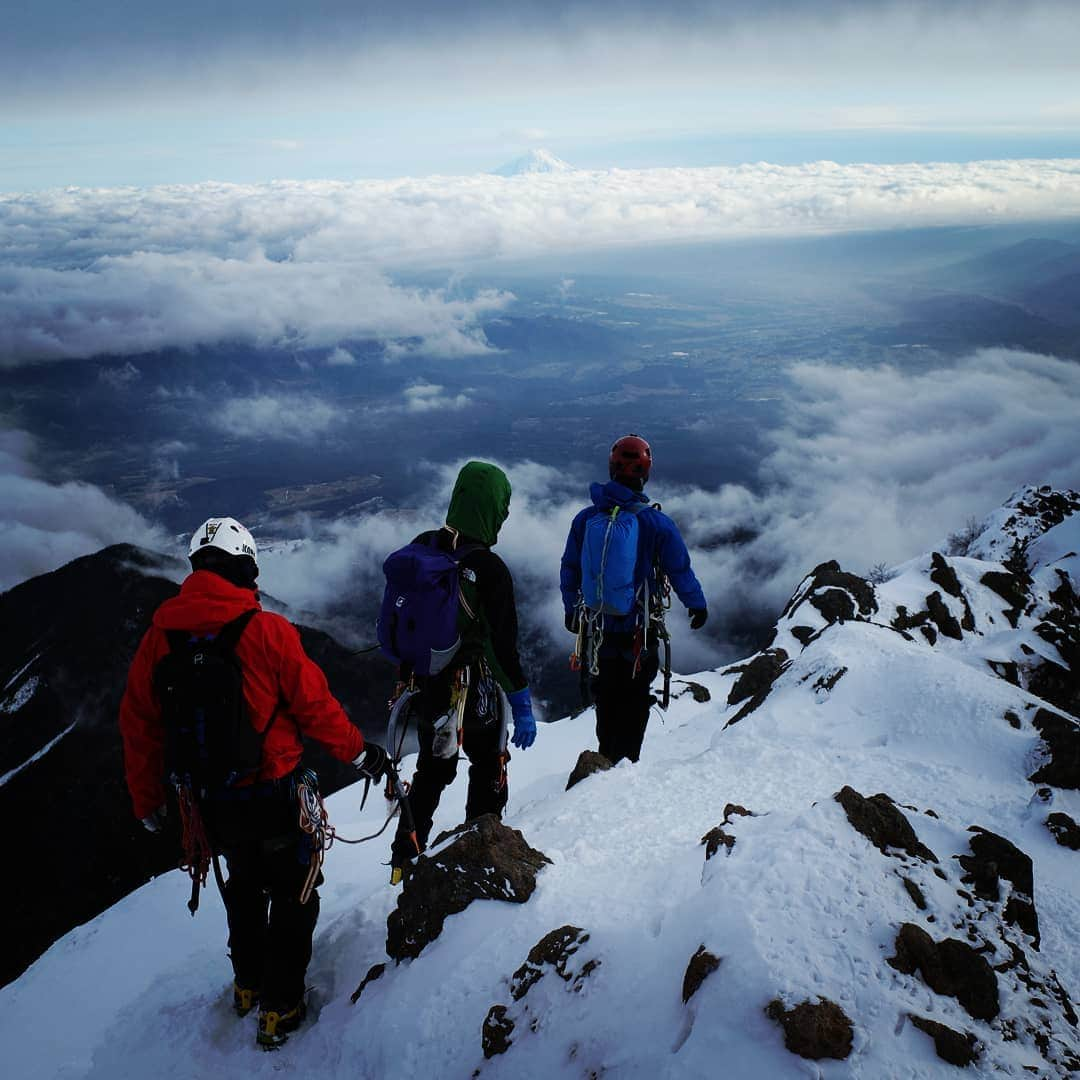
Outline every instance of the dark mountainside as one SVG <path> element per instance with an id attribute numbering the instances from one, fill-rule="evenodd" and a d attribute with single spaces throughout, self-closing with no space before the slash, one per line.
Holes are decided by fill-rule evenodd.
<path id="1" fill-rule="evenodd" d="M 124 779 L 117 717 L 129 663 L 156 607 L 179 589 L 162 574 L 185 570 L 182 563 L 130 545 L 114 545 L 0 594 L 0 808 L 15 858 L 0 910 L 5 926 L 18 928 L 0 958 L 0 986 L 15 978 L 59 937 L 105 910 L 147 880 L 175 866 L 178 843 L 175 815 L 166 838 L 150 837 L 133 817 Z M 357 656 L 321 631 L 299 627 L 305 651 L 325 670 L 332 690 L 365 733 L 377 740 L 385 735 L 385 698 L 392 675 L 387 665 L 375 656 Z M 352 781 L 356 773 L 310 742 L 304 760 L 318 771 L 325 792 L 334 792 Z"/>

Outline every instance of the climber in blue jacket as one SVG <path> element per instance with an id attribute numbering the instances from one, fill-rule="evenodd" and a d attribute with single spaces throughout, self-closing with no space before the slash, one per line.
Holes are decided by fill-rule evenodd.
<path id="1" fill-rule="evenodd" d="M 651 447 L 642 437 L 630 434 L 615 441 L 609 456 L 609 482 L 591 484 L 592 505 L 581 510 L 572 522 L 562 558 L 560 583 L 567 631 L 578 633 L 585 619 L 592 645 L 584 662 L 591 664 L 590 688 L 596 705 L 598 751 L 614 763 L 625 757 L 637 762 L 653 701 L 651 686 L 659 670 L 658 616 L 667 583 L 688 610 L 692 630 L 700 629 L 707 620 L 707 604 L 700 584 L 691 567 L 690 557 L 677 525 L 649 501 L 643 490 L 652 465 Z"/>

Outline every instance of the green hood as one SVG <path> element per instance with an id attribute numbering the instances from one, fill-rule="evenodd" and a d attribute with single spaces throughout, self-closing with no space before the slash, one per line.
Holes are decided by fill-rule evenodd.
<path id="1" fill-rule="evenodd" d="M 501 526 L 508 516 L 511 493 L 511 484 L 501 469 L 490 463 L 470 461 L 459 472 L 451 497 L 445 523 L 463 535 L 491 546 L 496 543 Z"/>

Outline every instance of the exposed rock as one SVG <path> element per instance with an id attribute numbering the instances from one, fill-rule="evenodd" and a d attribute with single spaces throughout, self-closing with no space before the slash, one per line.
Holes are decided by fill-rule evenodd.
<path id="1" fill-rule="evenodd" d="M 722 845 L 730 853 L 736 842 L 735 838 L 726 832 L 718 825 L 712 829 L 702 837 L 700 843 L 706 845 L 706 861 L 712 858 L 719 850 Z"/>
<path id="2" fill-rule="evenodd" d="M 804 646 L 808 645 L 815 637 L 817 632 L 814 628 L 806 626 L 800 625 L 791 627 L 790 633 L 798 642 Z"/>
<path id="3" fill-rule="evenodd" d="M 570 925 L 566 925 L 550 932 L 531 949 L 525 962 L 513 974 L 510 985 L 511 994 L 515 1001 L 520 1000 L 545 973 L 545 967 L 551 967 L 564 982 L 574 982 L 573 989 L 578 989 L 581 983 L 600 963 L 596 960 L 590 960 L 577 972 L 570 970 L 569 961 L 589 939 L 590 935 L 581 928 Z"/>
<path id="4" fill-rule="evenodd" d="M 787 665 L 788 659 L 787 653 L 781 649 L 769 649 L 757 655 L 745 666 L 728 669 L 728 671 L 739 672 L 740 676 L 729 693 L 727 703 L 730 706 L 768 691 Z"/>
<path id="5" fill-rule="evenodd" d="M 901 877 L 902 884 L 910 897 L 919 910 L 926 910 L 927 906 L 924 894 L 917 884 L 906 877 Z"/>
<path id="6" fill-rule="evenodd" d="M 377 963 L 371 967 L 357 988 L 350 997 L 351 1004 L 355 1004 L 368 984 L 378 979 L 384 974 L 386 966 L 384 963 Z"/>
<path id="7" fill-rule="evenodd" d="M 975 625 L 974 615 L 957 577 L 955 570 L 939 552 L 933 552 L 931 559 L 931 568 L 930 579 L 948 594 L 961 601 L 964 607 L 964 615 L 960 624 L 962 629 L 968 631 L 974 631 Z"/>
<path id="8" fill-rule="evenodd" d="M 1043 783 L 1062 788 L 1080 788 L 1080 724 L 1045 709 L 1038 709 L 1032 722 L 1042 736 L 1051 759 L 1028 778 L 1035 783 Z"/>
<path id="9" fill-rule="evenodd" d="M 684 977 L 682 992 L 682 999 L 685 1004 L 698 990 L 706 977 L 718 969 L 721 964 L 721 959 L 707 950 L 705 946 L 701 945 L 689 961 Z"/>
<path id="10" fill-rule="evenodd" d="M 961 1033 L 938 1022 L 920 1017 L 914 1014 L 909 1014 L 912 1024 L 933 1038 L 937 1055 L 943 1060 L 953 1065 L 965 1067 L 978 1059 L 975 1036 L 970 1033 Z"/>
<path id="11" fill-rule="evenodd" d="M 751 817 L 756 816 L 753 812 L 740 805 L 729 803 L 724 808 L 722 825 L 726 825 L 730 823 L 732 818 L 736 816 Z"/>
<path id="12" fill-rule="evenodd" d="M 726 669 L 730 672 L 739 672 L 740 676 L 730 692 L 727 701 L 729 706 L 745 701 L 743 708 L 729 721 L 727 726 L 738 722 L 747 716 L 764 702 L 775 681 L 789 664 L 788 654 L 782 649 L 768 649 L 754 657 L 749 663 L 744 666 Z"/>
<path id="13" fill-rule="evenodd" d="M 1004 613 L 1011 626 L 1015 629 L 1028 599 L 1024 582 L 1016 575 L 1008 572 L 990 571 L 980 577 L 980 583 L 995 593 L 1009 604 L 1009 608 L 1005 609 Z"/>
<path id="14" fill-rule="evenodd" d="M 817 565 L 812 572 L 807 587 L 800 590 L 789 602 L 783 613 L 782 618 L 789 616 L 803 600 L 809 597 L 811 603 L 830 623 L 855 618 L 857 609 L 859 615 L 866 617 L 879 610 L 873 587 L 869 582 L 857 575 L 842 571 L 838 562 L 834 560 Z M 843 600 L 839 594 L 848 594 Z"/>
<path id="15" fill-rule="evenodd" d="M 905 605 L 897 605 L 896 614 L 891 623 L 893 628 L 902 632 L 921 627 L 928 621 L 930 616 L 928 611 L 920 611 L 911 615 Z"/>
<path id="16" fill-rule="evenodd" d="M 609 770 L 614 766 L 609 759 L 597 752 L 588 749 L 582 751 L 573 770 L 568 779 L 565 790 L 569 790 L 587 777 L 596 773 Z"/>
<path id="17" fill-rule="evenodd" d="M 809 601 L 812 606 L 817 609 L 830 624 L 841 623 L 854 619 L 856 609 L 855 602 L 848 592 L 840 588 L 829 587 L 817 590 L 810 596 Z"/>
<path id="18" fill-rule="evenodd" d="M 692 696 L 694 701 L 699 704 L 711 702 L 711 693 L 708 688 L 701 684 L 690 680 L 682 679 L 677 681 L 682 685 L 686 687 L 686 691 L 681 691 L 677 694 L 672 696 L 681 697 L 687 690 Z"/>
<path id="19" fill-rule="evenodd" d="M 997 1016 L 1000 1010 L 996 975 L 985 957 L 964 941 L 950 938 L 937 943 L 922 928 L 906 922 L 901 927 L 895 943 L 896 955 L 886 961 L 897 970 L 909 976 L 919 972 L 926 983 L 934 992 L 956 998 L 972 1018 L 990 1020 Z"/>
<path id="20" fill-rule="evenodd" d="M 1021 729 L 1021 722 L 1019 716 L 1013 711 L 1009 710 L 1004 713 L 1004 719 L 1015 729 Z"/>
<path id="21" fill-rule="evenodd" d="M 1049 815 L 1045 823 L 1054 836 L 1058 844 L 1073 850 L 1080 850 L 1080 827 L 1073 818 L 1063 812 L 1056 812 Z"/>
<path id="22" fill-rule="evenodd" d="M 784 1028 L 786 1049 L 800 1056 L 814 1060 L 826 1058 L 846 1059 L 851 1052 L 853 1043 L 853 1026 L 851 1021 L 837 1004 L 821 997 L 817 1003 L 806 1001 L 787 1011 L 779 998 L 773 1001 L 766 1007 L 766 1014 Z"/>
<path id="23" fill-rule="evenodd" d="M 847 672 L 847 667 L 841 667 L 826 675 L 821 675 L 813 685 L 813 689 L 816 691 L 830 692 Z"/>
<path id="24" fill-rule="evenodd" d="M 1019 686 L 1020 682 L 1018 664 L 1014 661 L 1004 661 L 988 660 L 987 664 L 996 675 L 1015 686 Z"/>
<path id="25" fill-rule="evenodd" d="M 978 898 L 995 902 L 1000 899 L 1000 878 L 1008 881 L 1014 886 L 1004 909 L 1004 920 L 1011 925 L 1018 925 L 1032 940 L 1036 949 L 1040 940 L 1038 918 L 1033 899 L 1033 871 L 1031 858 L 1006 839 L 974 825 L 970 831 L 975 834 L 969 842 L 974 855 L 957 857 L 959 862 L 966 872 L 965 883 L 973 883 Z"/>
<path id="26" fill-rule="evenodd" d="M 848 785 L 833 797 L 844 809 L 850 823 L 859 832 L 865 836 L 885 854 L 889 854 L 888 848 L 898 849 L 921 859 L 937 862 L 937 857 L 931 850 L 920 842 L 910 823 L 887 794 L 880 793 L 867 799 Z"/>
<path id="27" fill-rule="evenodd" d="M 534 892 L 537 872 L 552 861 L 527 844 L 520 832 L 503 825 L 496 815 L 488 814 L 462 825 L 450 833 L 457 838 L 431 856 L 421 856 L 403 889 L 396 908 L 388 918 L 387 954 L 397 960 L 418 956 L 425 946 L 439 936 L 447 916 L 464 910 L 474 899 L 496 899 L 523 904 Z"/>
<path id="28" fill-rule="evenodd" d="M 958 640 L 962 639 L 963 634 L 960 624 L 952 614 L 943 600 L 940 593 L 935 591 L 926 597 L 927 609 L 931 619 L 936 625 L 942 635 Z"/>
<path id="29" fill-rule="evenodd" d="M 485 1059 L 507 1052 L 512 1043 L 511 1035 L 515 1026 L 513 1019 L 507 1017 L 507 1005 L 496 1004 L 491 1007 L 484 1021 L 482 1029 L 482 1047 Z"/>

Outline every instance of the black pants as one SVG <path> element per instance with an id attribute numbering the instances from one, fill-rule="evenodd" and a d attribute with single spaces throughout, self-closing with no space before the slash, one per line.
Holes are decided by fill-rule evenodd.
<path id="1" fill-rule="evenodd" d="M 659 654 L 654 642 L 650 641 L 648 649 L 641 652 L 638 670 L 634 675 L 633 635 L 611 634 L 605 637 L 598 660 L 599 674 L 591 679 L 591 689 L 596 709 L 596 729 L 599 753 L 614 763 L 626 758 L 638 762 L 651 707 L 655 700 L 650 687 L 659 672 Z"/>
<path id="2" fill-rule="evenodd" d="M 262 1006 L 280 1011 L 289 1010 L 302 998 L 319 908 L 319 895 L 314 890 L 306 904 L 301 904 L 299 897 L 308 873 L 311 848 L 307 836 L 299 829 L 297 803 L 285 787 L 266 796 L 216 804 L 210 816 L 215 844 L 223 853 L 229 872 L 224 894 L 229 930 L 229 945 L 236 983 L 243 988 L 259 989 Z"/>
<path id="3" fill-rule="evenodd" d="M 463 724 L 462 747 L 469 759 L 469 778 L 465 814 L 466 821 L 490 812 L 500 816 L 508 800 L 506 765 L 509 758 L 502 745 L 501 702 L 494 680 L 476 664 L 470 666 L 471 682 L 467 694 Z M 435 721 L 449 710 L 454 674 L 446 671 L 430 679 L 421 690 L 418 717 L 419 755 L 408 798 L 420 849 L 427 847 L 433 816 L 443 792 L 455 779 L 460 754 L 447 758 L 436 757 L 432 751 Z M 392 864 L 399 866 L 417 854 L 402 815 L 392 847 Z"/>

